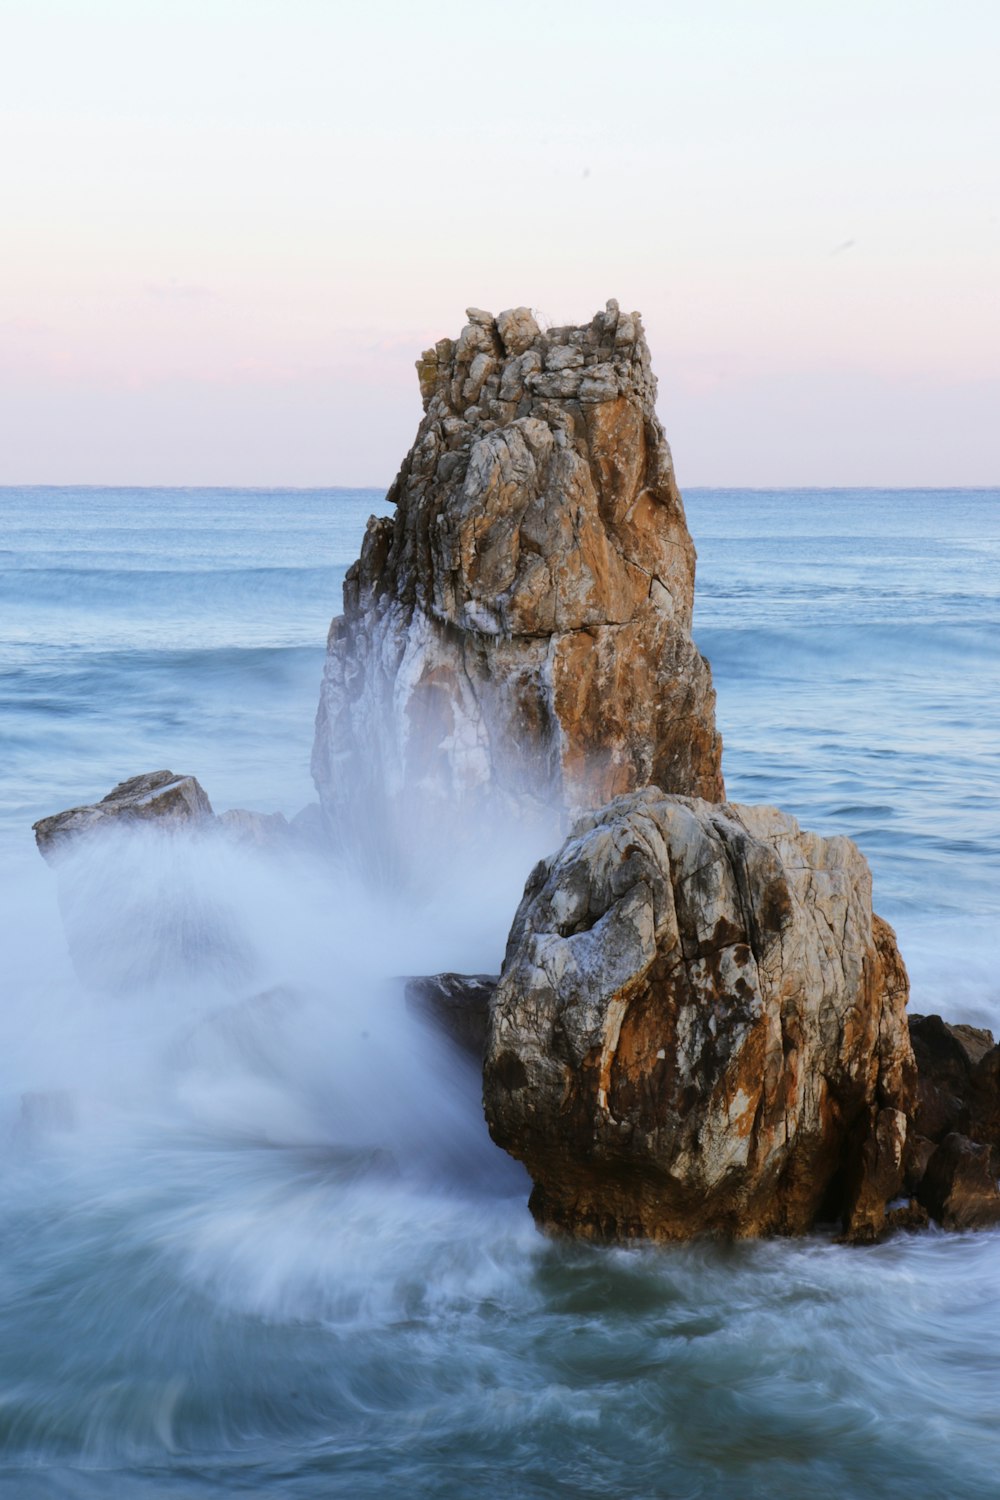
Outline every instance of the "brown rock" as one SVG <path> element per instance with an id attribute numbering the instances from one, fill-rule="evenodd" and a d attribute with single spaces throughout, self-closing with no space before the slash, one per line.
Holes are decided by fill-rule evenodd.
<path id="1" fill-rule="evenodd" d="M 970 1133 L 974 1139 L 990 1146 L 994 1152 L 994 1165 L 999 1165 L 996 1159 L 1000 1152 L 1000 1046 L 991 1046 L 977 1061 L 972 1074 L 970 1098 Z M 990 1032 L 984 1032 L 985 1037 L 992 1039 Z"/>
<path id="2" fill-rule="evenodd" d="M 671 791 L 719 799 L 723 792 L 710 672 L 690 639 L 695 557 L 667 446 L 654 407 L 656 388 L 640 320 L 611 304 L 588 325 L 542 331 L 523 307 L 493 319 L 475 308 L 458 341 L 442 340 L 417 362 L 426 415 L 390 493 L 396 516 L 370 520 L 360 558 L 344 582 L 344 613 L 331 627 L 313 761 L 314 776 L 330 825 L 340 840 L 371 845 L 404 825 L 422 832 L 458 828 L 489 810 L 530 819 L 541 805 L 574 812 L 651 782 Z"/>
<path id="3" fill-rule="evenodd" d="M 992 1033 L 966 1025 L 947 1024 L 940 1016 L 910 1014 L 909 1031 L 918 1073 L 917 1096 L 912 1121 L 914 1132 L 938 1143 L 950 1132 L 970 1134 L 974 1074 L 993 1044 Z M 988 1086 L 981 1086 L 979 1112 L 988 1112 Z"/>
<path id="4" fill-rule="evenodd" d="M 905 1021 L 906 978 L 890 929 L 871 913 L 869 867 L 847 838 L 821 839 L 775 809 L 717 805 L 647 789 L 621 798 L 577 824 L 562 850 L 533 871 L 514 922 L 491 1016 L 484 1079 L 486 1115 L 495 1140 L 525 1163 L 535 1182 L 531 1205 L 540 1225 L 591 1237 L 675 1239 L 706 1231 L 736 1236 L 804 1232 L 820 1219 L 841 1218 L 854 1238 L 870 1238 L 885 1227 L 885 1204 L 899 1192 L 914 1066 Z"/>
<path id="5" fill-rule="evenodd" d="M 318 804 L 312 804 L 289 823 L 282 813 L 265 814 L 243 809 L 232 809 L 215 816 L 207 794 L 195 778 L 164 770 L 135 776 L 121 783 L 99 802 L 71 808 L 38 821 L 33 825 L 38 848 L 49 863 L 56 862 L 83 838 L 109 829 L 144 823 L 165 830 L 182 827 L 221 834 L 231 843 L 248 848 L 277 851 L 317 843 L 320 833 Z"/>
<path id="6" fill-rule="evenodd" d="M 910 1198 L 906 1203 L 889 1209 L 886 1215 L 886 1229 L 890 1231 L 897 1230 L 921 1230 L 928 1227 L 930 1220 L 926 1209 L 914 1198 Z"/>
<path id="7" fill-rule="evenodd" d="M 945 1228 L 958 1230 L 986 1228 L 1000 1223 L 1000 1194 L 991 1164 L 989 1147 L 972 1141 L 956 1132 L 947 1135 L 932 1156 L 917 1193 L 918 1199 L 933 1217 Z"/>
<path id="8" fill-rule="evenodd" d="M 904 1179 L 904 1167 L 907 1138 L 907 1116 L 901 1109 L 881 1108 L 874 1112 L 874 1129 L 867 1129 L 858 1162 L 857 1181 L 849 1216 L 849 1236 L 855 1243 L 873 1242 L 882 1236 L 890 1226 L 887 1222 L 887 1205 L 898 1193 Z"/>
<path id="9" fill-rule="evenodd" d="M 904 1155 L 904 1171 L 903 1184 L 905 1191 L 912 1193 L 916 1191 L 925 1174 L 929 1162 L 937 1148 L 937 1143 L 924 1136 L 917 1134 L 911 1120 L 909 1127 Z"/>
<path id="10" fill-rule="evenodd" d="M 292 837 L 301 849 L 317 854 L 323 854 L 329 851 L 329 836 L 325 818 L 318 802 L 309 803 L 291 818 L 289 828 Z"/>

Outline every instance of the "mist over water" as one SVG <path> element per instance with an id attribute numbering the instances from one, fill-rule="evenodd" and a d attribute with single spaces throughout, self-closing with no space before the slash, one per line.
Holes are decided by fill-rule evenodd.
<path id="1" fill-rule="evenodd" d="M 538 850 L 520 838 L 438 859 L 422 890 L 369 892 L 347 872 L 308 855 L 266 856 L 202 837 L 112 839 L 73 855 L 80 928 L 92 946 L 84 984 L 67 952 L 53 874 L 33 849 L 33 819 L 103 794 L 122 777 L 163 766 L 199 776 L 215 805 L 293 812 L 312 799 L 308 762 L 326 629 L 377 494 L 364 492 L 0 491 L 0 704 L 0 824 L 0 1494 L 22 1497 L 377 1496 L 828 1497 L 995 1496 L 999 1455 L 1000 1235 L 904 1235 L 864 1252 L 821 1241 L 620 1251 L 549 1244 L 532 1229 L 524 1173 L 487 1139 L 476 1070 L 408 1014 L 396 976 L 444 969 L 496 971 L 521 888 Z M 989 492 L 693 492 L 686 503 L 700 558 L 695 633 L 715 672 L 730 797 L 779 803 L 818 831 L 855 836 L 873 864 L 876 907 L 896 925 L 913 980 L 912 1008 L 1000 1028 L 995 952 L 1000 892 L 1000 494 Z"/>

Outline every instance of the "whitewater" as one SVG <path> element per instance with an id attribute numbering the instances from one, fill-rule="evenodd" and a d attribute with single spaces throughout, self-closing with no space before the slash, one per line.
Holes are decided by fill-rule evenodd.
<path id="1" fill-rule="evenodd" d="M 377 891 L 320 857 L 135 841 L 120 853 L 138 916 L 122 923 L 115 882 L 96 864 L 88 875 L 95 937 L 148 957 L 159 892 L 180 890 L 235 957 L 180 975 L 167 968 L 107 995 L 83 986 L 66 951 L 54 877 L 34 849 L 31 822 L 159 767 L 198 776 L 216 806 L 294 813 L 314 798 L 308 763 L 327 629 L 369 515 L 387 510 L 379 491 L 0 489 L 0 1430 L 0 1494 L 21 1497 L 375 1496 L 769 1498 L 995 1497 L 1000 1456 L 1000 1233 L 898 1235 L 873 1249 L 849 1249 L 817 1235 L 804 1241 L 609 1250 L 545 1241 L 527 1214 L 527 1177 L 488 1140 L 476 1070 L 407 1012 L 397 976 L 446 969 L 495 972 L 534 849 L 513 840 L 438 870 L 420 891 Z M 873 865 L 875 909 L 895 925 L 912 980 L 911 1010 L 1000 1029 L 1000 491 L 689 491 L 684 498 L 699 557 L 694 637 L 713 665 L 729 798 L 778 804 L 821 833 L 854 837 Z"/>

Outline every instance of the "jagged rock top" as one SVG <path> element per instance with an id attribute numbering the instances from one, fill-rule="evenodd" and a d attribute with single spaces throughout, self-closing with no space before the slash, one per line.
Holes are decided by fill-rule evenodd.
<path id="1" fill-rule="evenodd" d="M 194 777 L 176 774 L 167 769 L 135 776 L 117 785 L 99 802 L 68 809 L 40 820 L 33 825 L 38 850 L 50 862 L 83 835 L 122 821 L 159 821 L 202 822 L 213 818 L 213 810 L 207 795 Z"/>
<path id="2" fill-rule="evenodd" d="M 655 408 L 656 385 L 640 317 L 611 302 L 586 325 L 543 330 L 526 307 L 493 315 L 473 307 L 459 339 L 443 339 L 417 362 L 425 411 L 415 440 L 388 495 L 397 512 L 369 521 L 361 556 L 344 581 L 344 614 L 332 625 L 312 769 L 335 839 L 354 821 L 359 790 L 368 809 L 386 805 L 382 827 L 395 828 L 414 806 L 436 804 L 461 818 L 499 796 L 508 813 L 531 805 L 575 812 L 652 781 L 670 791 L 719 799 L 723 793 L 710 673 L 690 638 L 695 558 L 669 451 Z"/>
<path id="3" fill-rule="evenodd" d="M 628 623 L 648 601 L 689 629 L 695 559 L 666 441 L 655 413 L 656 384 L 639 314 L 622 315 L 612 300 L 588 325 L 541 331 L 528 308 L 502 312 L 497 318 L 474 308 L 458 340 L 443 339 L 417 362 L 425 413 L 415 442 L 386 498 L 401 507 L 402 525 L 388 517 L 371 521 L 360 563 L 344 590 L 347 616 L 380 591 L 420 605 L 434 617 L 486 635 L 528 636 Z"/>
<path id="4" fill-rule="evenodd" d="M 442 339 L 416 362 L 425 412 L 434 398 L 439 397 L 455 416 L 468 423 L 509 420 L 509 403 L 529 399 L 576 399 L 582 402 L 602 402 L 633 391 L 655 403 L 656 385 L 639 313 L 622 315 L 614 299 L 587 325 L 542 330 L 530 309 L 523 307 L 502 312 L 497 316 L 476 308 L 467 309 L 468 323 L 457 340 Z"/>
<path id="5" fill-rule="evenodd" d="M 116 785 L 111 792 L 97 802 L 73 807 L 39 820 L 33 826 L 39 851 L 50 864 L 57 860 L 81 839 L 110 827 L 137 823 L 154 824 L 166 830 L 181 826 L 217 830 L 236 843 L 259 848 L 277 849 L 290 842 L 293 833 L 282 813 L 264 814 L 236 808 L 216 816 L 207 794 L 195 777 L 162 770 L 136 775 Z M 297 829 L 299 842 L 308 842 L 308 832 Z"/>

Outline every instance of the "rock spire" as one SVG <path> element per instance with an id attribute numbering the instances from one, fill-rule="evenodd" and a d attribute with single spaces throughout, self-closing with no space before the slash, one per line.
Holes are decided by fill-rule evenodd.
<path id="1" fill-rule="evenodd" d="M 572 815 L 646 784 L 716 800 L 724 795 L 710 671 L 690 636 L 695 558 L 667 444 L 654 408 L 656 384 L 640 319 L 611 303 L 587 325 L 542 330 L 527 308 L 492 315 L 473 308 L 458 340 L 443 339 L 417 363 L 425 415 L 389 496 L 396 514 L 369 520 L 360 559 L 348 570 L 343 611 L 331 627 L 313 760 L 314 775 L 333 836 L 344 841 L 422 824 L 436 828 L 493 811 L 518 818 L 544 807 Z"/>

